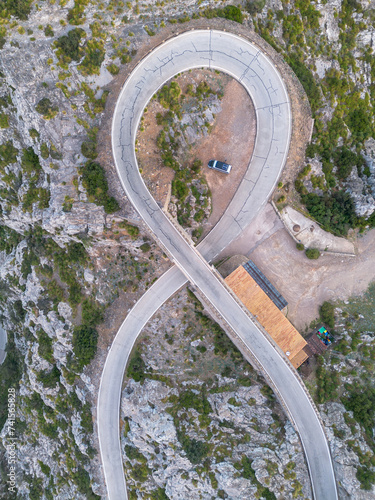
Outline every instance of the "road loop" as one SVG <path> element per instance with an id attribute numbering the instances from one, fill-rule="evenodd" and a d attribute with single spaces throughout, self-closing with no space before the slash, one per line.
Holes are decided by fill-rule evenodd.
<path id="1" fill-rule="evenodd" d="M 125 83 L 117 101 L 112 124 L 112 146 L 115 165 L 126 194 L 156 239 L 176 265 L 161 277 L 141 298 L 128 315 L 118 332 L 107 357 L 101 380 L 98 399 L 98 435 L 109 500 L 122 500 L 127 498 L 120 445 L 119 420 L 121 389 L 125 367 L 135 341 L 145 324 L 165 301 L 188 281 L 194 286 L 252 354 L 276 390 L 280 400 L 291 416 L 301 440 L 310 474 L 313 493 L 316 499 L 337 500 L 336 484 L 327 440 L 318 416 L 303 384 L 281 354 L 258 328 L 210 267 L 209 262 L 243 231 L 266 202 L 275 187 L 288 155 L 292 122 L 289 98 L 282 78 L 270 59 L 252 43 L 231 33 L 213 30 L 194 30 L 182 34 L 158 46 L 137 65 Z M 242 182 L 223 216 L 202 243 L 195 248 L 180 232 L 159 207 L 148 191 L 139 173 L 135 149 L 136 134 L 143 111 L 152 96 L 173 76 L 186 70 L 203 67 L 223 71 L 239 81 L 253 100 L 257 123 L 257 131 L 253 154 Z"/>

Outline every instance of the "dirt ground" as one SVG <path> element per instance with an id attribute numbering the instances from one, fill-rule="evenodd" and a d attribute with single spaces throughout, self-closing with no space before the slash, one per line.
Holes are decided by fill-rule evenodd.
<path id="1" fill-rule="evenodd" d="M 208 220 L 203 224 L 204 234 L 208 233 L 220 218 L 234 195 L 242 179 L 248 165 L 253 150 L 256 130 L 256 122 L 253 104 L 247 93 L 241 85 L 227 75 L 209 70 L 197 70 L 184 73 L 176 79 L 182 90 L 186 90 L 187 84 L 196 84 L 205 79 L 213 90 L 223 89 L 224 95 L 221 101 L 222 111 L 217 114 L 213 128 L 208 136 L 201 138 L 190 150 L 184 153 L 188 156 L 185 160 L 196 158 L 201 160 L 203 165 L 202 170 L 211 191 L 213 211 Z M 144 116 L 143 126 L 144 130 L 138 133 L 137 158 L 146 184 L 155 198 L 161 206 L 165 206 L 170 192 L 170 184 L 174 175 L 173 170 L 163 166 L 156 140 L 162 128 L 156 122 L 156 113 L 166 111 L 156 100 L 151 100 Z M 234 167 L 229 175 L 208 169 L 207 164 L 210 159 L 218 159 L 229 163 Z M 184 157 L 179 159 L 184 162 Z"/>
<path id="2" fill-rule="evenodd" d="M 210 135 L 200 141 L 193 154 L 202 161 L 204 168 L 204 173 L 212 194 L 212 205 L 213 209 L 211 215 L 203 226 L 205 236 L 219 220 L 235 193 L 246 171 L 253 151 L 256 131 L 256 122 L 255 113 L 252 101 L 243 87 L 236 80 L 231 80 L 226 87 L 224 96 L 221 102 L 223 110 L 218 115 L 213 129 Z M 230 163 L 233 167 L 229 175 L 220 173 L 205 167 L 210 159 L 216 159 Z"/>
<path id="3" fill-rule="evenodd" d="M 288 310 L 287 317 L 301 333 L 305 333 L 307 327 L 318 315 L 319 306 L 326 300 L 347 300 L 350 296 L 362 294 L 367 288 L 370 282 L 375 279 L 375 230 L 371 230 L 366 234 L 357 238 L 358 255 L 354 257 L 346 257 L 330 255 L 323 255 L 317 260 L 308 260 L 304 253 L 296 249 L 296 244 L 284 228 L 282 223 L 271 205 L 267 204 L 244 233 L 225 250 L 222 256 L 242 254 L 252 259 L 261 270 L 283 295 L 288 302 Z"/>

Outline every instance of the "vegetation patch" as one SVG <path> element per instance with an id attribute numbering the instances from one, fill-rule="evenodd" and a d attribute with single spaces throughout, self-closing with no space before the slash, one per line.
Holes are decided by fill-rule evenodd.
<path id="1" fill-rule="evenodd" d="M 113 213 L 119 210 L 119 205 L 117 201 L 114 197 L 108 195 L 108 184 L 104 169 L 100 164 L 89 160 L 84 166 L 81 173 L 83 186 L 87 189 L 90 201 L 103 206 L 106 213 Z"/>
<path id="2" fill-rule="evenodd" d="M 51 102 L 49 98 L 46 97 L 41 99 L 38 103 L 35 108 L 38 113 L 40 114 L 47 120 L 53 119 L 57 114 L 59 110 L 59 108 Z"/>
<path id="3" fill-rule="evenodd" d="M 96 353 L 98 336 L 97 331 L 93 328 L 89 326 L 85 325 L 81 325 L 74 329 L 72 342 L 75 358 L 75 365 L 80 371 L 88 364 L 89 364 L 94 357 Z"/>

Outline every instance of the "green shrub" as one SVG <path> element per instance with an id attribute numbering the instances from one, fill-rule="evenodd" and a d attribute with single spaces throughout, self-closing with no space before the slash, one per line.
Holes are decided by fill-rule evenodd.
<path id="1" fill-rule="evenodd" d="M 92 39 L 87 42 L 85 49 L 85 56 L 78 68 L 84 76 L 90 75 L 99 74 L 101 65 L 105 57 L 105 53 L 104 44 L 102 40 L 96 40 Z"/>
<path id="2" fill-rule="evenodd" d="M 132 356 L 129 362 L 127 370 L 127 377 L 132 378 L 137 382 L 143 382 L 146 377 L 146 365 L 143 360 L 140 351 L 136 350 Z"/>
<path id="3" fill-rule="evenodd" d="M 0 113 L 0 128 L 4 129 L 9 127 L 9 117 L 8 115 L 4 113 Z"/>
<path id="4" fill-rule="evenodd" d="M 81 243 L 75 242 L 71 242 L 67 247 L 67 257 L 68 261 L 75 263 L 80 263 L 78 264 L 85 265 L 87 262 L 89 257 L 87 252 L 83 244 Z"/>
<path id="5" fill-rule="evenodd" d="M 317 249 L 313 248 L 309 248 L 305 250 L 305 254 L 307 258 L 314 260 L 318 259 L 320 256 L 320 251 Z"/>
<path id="6" fill-rule="evenodd" d="M 206 396 L 205 390 L 202 390 L 200 394 L 197 394 L 190 390 L 188 390 L 181 393 L 179 397 L 179 405 L 183 408 L 194 408 L 198 412 L 202 414 L 207 415 L 212 412 L 212 408 Z"/>
<path id="7" fill-rule="evenodd" d="M 165 109 L 169 109 L 172 111 L 176 112 L 180 110 L 180 103 L 181 89 L 179 85 L 176 81 L 172 81 L 168 86 L 168 84 L 164 85 L 161 89 L 157 94 L 157 97 L 160 103 Z"/>
<path id="8" fill-rule="evenodd" d="M 74 279 L 71 279 L 70 282 L 68 290 L 69 294 L 69 301 L 70 305 L 74 307 L 80 303 L 82 299 L 82 290 L 80 285 L 78 281 Z"/>
<path id="9" fill-rule="evenodd" d="M 85 37 L 85 31 L 80 28 L 74 28 L 68 32 L 68 34 L 61 37 L 56 40 L 55 45 L 58 50 L 57 54 L 59 58 L 63 62 L 68 63 L 72 60 L 79 61 L 83 55 L 84 52 L 80 45 L 81 40 L 84 35 Z"/>
<path id="10" fill-rule="evenodd" d="M 360 481 L 361 485 L 361 489 L 365 490 L 370 491 L 375 483 L 375 472 L 369 468 L 365 466 L 366 467 L 358 467 L 356 475 L 357 479 Z"/>
<path id="11" fill-rule="evenodd" d="M 75 327 L 73 334 L 72 342 L 74 353 L 78 367 L 82 369 L 88 364 L 89 364 L 94 357 L 96 353 L 97 347 L 97 342 L 98 336 L 97 331 L 93 328 L 86 325 L 83 325 Z"/>
<path id="12" fill-rule="evenodd" d="M 48 37 L 52 37 L 54 36 L 54 32 L 51 25 L 49 24 L 45 27 L 44 32 L 45 36 Z"/>
<path id="13" fill-rule="evenodd" d="M 40 135 L 38 131 L 34 128 L 30 128 L 32 129 L 29 129 L 29 134 L 31 138 L 35 139 L 39 139 Z"/>
<path id="14" fill-rule="evenodd" d="M 14 230 L 4 225 L 0 224 L 0 251 L 4 251 L 8 254 L 12 252 L 14 248 L 16 248 L 22 239 L 22 235 L 21 235 Z"/>
<path id="15" fill-rule="evenodd" d="M 59 110 L 59 108 L 55 105 L 53 105 L 49 98 L 46 98 L 46 97 L 41 99 L 38 103 L 35 108 L 37 112 L 43 116 L 46 120 L 50 120 L 56 116 Z"/>
<path id="16" fill-rule="evenodd" d="M 341 398 L 346 409 L 353 412 L 353 415 L 356 421 L 362 425 L 366 431 L 367 435 L 372 438 L 372 431 L 375 414 L 375 387 L 368 386 L 359 391 L 354 385 L 349 387 L 349 396 L 345 398 Z"/>
<path id="17" fill-rule="evenodd" d="M 234 21 L 239 23 L 243 23 L 243 15 L 239 7 L 232 5 L 228 5 L 223 8 L 211 9 L 213 8 L 208 8 L 203 11 L 203 14 L 206 18 L 211 19 L 215 17 L 219 17 Z"/>
<path id="18" fill-rule="evenodd" d="M 262 11 L 265 5 L 266 1 L 267 0 L 251 0 L 247 2 L 246 1 L 245 9 L 252 15 L 254 15 Z"/>
<path id="19" fill-rule="evenodd" d="M 321 306 L 319 310 L 320 318 L 322 322 L 326 324 L 329 328 L 334 328 L 335 321 L 334 314 L 334 306 L 331 302 L 325 301 Z"/>
<path id="20" fill-rule="evenodd" d="M 63 156 L 61 152 L 57 150 L 57 148 L 53 145 L 55 144 L 51 144 L 50 151 L 50 155 L 53 159 L 57 160 L 61 160 Z"/>
<path id="21" fill-rule="evenodd" d="M 147 252 L 151 249 L 151 247 L 149 243 L 145 243 L 143 244 L 138 248 L 140 248 L 142 252 L 146 253 Z"/>
<path id="22" fill-rule="evenodd" d="M 323 226 L 323 228 L 339 236 L 347 234 L 349 227 L 354 227 L 357 222 L 357 217 L 355 213 L 354 204 L 350 194 L 342 190 L 334 192 L 330 195 L 326 194 L 322 196 L 312 193 L 301 196 L 302 201 L 311 215 Z"/>
<path id="23" fill-rule="evenodd" d="M 60 381 L 61 372 L 60 371 L 57 367 L 55 364 L 52 369 L 53 370 L 43 370 L 37 374 L 37 380 L 42 383 L 44 387 L 51 388 L 55 388 L 57 383 Z"/>
<path id="24" fill-rule="evenodd" d="M 189 189 L 186 183 L 181 179 L 177 178 L 178 179 L 174 178 L 172 182 L 172 194 L 178 198 L 180 202 L 183 202 L 189 193 Z"/>
<path id="25" fill-rule="evenodd" d="M 22 368 L 22 359 L 20 358 L 18 350 L 14 342 L 14 338 L 12 333 L 8 332 L 7 346 L 6 350 L 8 355 L 0 366 L 0 429 L 4 427 L 8 414 L 8 389 L 12 387 L 17 391 L 19 386 L 19 382 L 21 378 L 23 369 Z"/>
<path id="26" fill-rule="evenodd" d="M 46 143 L 42 143 L 40 146 L 40 150 L 42 158 L 44 159 L 48 159 L 50 154 L 49 149 Z"/>
<path id="27" fill-rule="evenodd" d="M 119 69 L 120 69 L 116 64 L 112 63 L 111 64 L 107 66 L 107 70 L 113 75 L 115 76 L 116 75 L 119 73 Z"/>
<path id="28" fill-rule="evenodd" d="M 139 228 L 136 226 L 130 224 L 125 220 L 121 222 L 120 221 L 119 226 L 120 228 L 125 229 L 132 238 L 136 238 L 139 234 Z"/>
<path id="29" fill-rule="evenodd" d="M 118 202 L 112 197 L 108 197 L 108 184 L 106 178 L 105 172 L 102 166 L 96 162 L 90 161 L 85 164 L 82 170 L 82 181 L 83 185 L 87 190 L 90 199 L 99 205 L 103 205 L 106 213 L 113 213 L 119 209 Z"/>
<path id="30" fill-rule="evenodd" d="M 32 4 L 32 0 L 0 0 L 0 7 L 1 11 L 6 13 L 7 17 L 12 15 L 22 20 L 27 20 L 30 13 Z"/>
<path id="31" fill-rule="evenodd" d="M 5 143 L 0 145 L 0 168 L 2 168 L 8 165 L 17 161 L 17 157 L 18 149 L 13 146 L 13 142 L 10 140 Z"/>
<path id="32" fill-rule="evenodd" d="M 26 149 L 23 149 L 23 153 L 21 159 L 21 165 L 23 169 L 26 173 L 30 174 L 34 172 L 39 172 L 41 169 L 38 156 L 34 151 L 32 147 L 30 147 Z"/>
<path id="33" fill-rule="evenodd" d="M 103 307 L 95 301 L 87 298 L 82 302 L 82 319 L 83 323 L 89 326 L 93 327 L 102 322 L 104 318 L 103 311 Z"/>
<path id="34" fill-rule="evenodd" d="M 53 364 L 54 360 L 52 344 L 52 340 L 44 330 L 40 329 L 37 334 L 38 338 L 38 354 L 44 359 Z"/>
<path id="35" fill-rule="evenodd" d="M 178 438 L 185 452 L 187 457 L 192 464 L 197 464 L 202 462 L 203 458 L 205 458 L 210 450 L 210 447 L 208 443 L 194 439 L 189 438 L 187 435 L 184 435 L 180 432 L 178 432 Z"/>
<path id="36" fill-rule="evenodd" d="M 355 153 L 344 147 L 339 148 L 334 154 L 334 159 L 337 166 L 337 174 L 339 178 L 345 180 L 351 172 L 354 166 L 361 166 L 363 163 L 363 157 Z"/>
<path id="37" fill-rule="evenodd" d="M 313 112 L 317 111 L 321 105 L 321 93 L 312 73 L 308 68 L 304 60 L 300 56 L 295 53 L 293 53 L 288 56 L 287 61 L 300 81 L 309 99 L 310 105 Z"/>
<path id="38" fill-rule="evenodd" d="M 296 246 L 297 250 L 302 251 L 303 251 L 305 247 L 304 246 L 302 243 L 297 243 Z"/>
<path id="39" fill-rule="evenodd" d="M 50 467 L 46 464 L 45 465 L 42 461 L 38 460 L 38 462 L 40 466 L 43 473 L 48 476 L 50 475 L 51 471 Z"/>

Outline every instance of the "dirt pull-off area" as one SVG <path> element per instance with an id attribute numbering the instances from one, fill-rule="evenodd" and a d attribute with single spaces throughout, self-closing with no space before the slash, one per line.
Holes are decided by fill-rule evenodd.
<path id="1" fill-rule="evenodd" d="M 252 260 L 285 298 L 288 302 L 288 310 L 287 317 L 301 333 L 307 332 L 311 321 L 319 316 L 319 306 L 325 301 L 347 300 L 352 296 L 357 296 L 363 294 L 371 282 L 375 280 L 375 228 L 362 236 L 358 236 L 356 241 L 357 255 L 353 257 L 328 254 L 324 254 L 317 260 L 309 260 L 303 252 L 297 250 L 295 242 L 285 229 L 280 219 L 270 204 L 267 204 L 241 235 L 222 252 L 221 258 L 239 254 L 244 255 Z"/>
<path id="2" fill-rule="evenodd" d="M 209 136 L 202 139 L 193 152 L 195 156 L 201 160 L 205 168 L 210 159 L 218 159 L 231 164 L 233 168 L 229 175 L 206 168 L 205 175 L 212 194 L 212 214 L 204 225 L 204 234 L 214 226 L 220 218 L 234 195 L 245 173 L 251 158 L 254 146 L 256 129 L 256 122 L 255 113 L 252 101 L 243 87 L 236 80 L 231 80 L 226 87 L 224 96 L 221 102 L 222 110 L 218 115 L 212 132 Z"/>
<path id="3" fill-rule="evenodd" d="M 207 128 L 203 127 L 196 129 L 196 140 L 192 142 L 191 138 L 186 138 L 186 147 L 180 148 L 176 159 L 182 165 L 190 164 L 195 158 L 202 162 L 201 172 L 205 177 L 212 195 L 212 212 L 210 216 L 203 224 L 203 233 L 206 234 L 216 223 L 220 218 L 234 195 L 244 175 L 251 157 L 255 141 L 256 123 L 254 108 L 250 97 L 241 85 L 227 75 L 215 71 L 202 69 L 186 72 L 174 79 L 185 94 L 188 85 L 192 85 L 196 88 L 200 82 L 205 81 L 213 91 L 223 93 L 220 101 L 221 111 L 214 115 L 212 124 Z M 170 168 L 164 166 L 161 156 L 161 152 L 157 144 L 157 139 L 163 127 L 157 124 L 157 114 L 167 112 L 157 100 L 153 99 L 148 106 L 139 130 L 137 141 L 137 156 L 142 175 L 152 194 L 161 206 L 167 206 L 169 199 L 171 182 L 174 176 L 174 171 Z M 210 159 L 216 159 L 230 163 L 233 167 L 229 175 L 208 169 L 207 164 Z M 189 114 L 189 107 L 184 104 L 183 109 L 183 115 Z M 181 132 L 185 134 L 184 127 Z"/>

